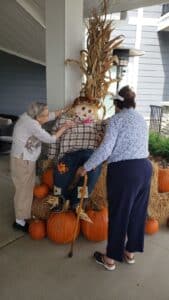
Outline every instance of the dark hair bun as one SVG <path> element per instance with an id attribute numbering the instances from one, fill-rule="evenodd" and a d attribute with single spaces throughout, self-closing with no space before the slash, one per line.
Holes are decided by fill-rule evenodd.
<path id="1" fill-rule="evenodd" d="M 128 86 L 124 86 L 124 87 L 120 89 L 119 94 L 120 96 L 124 98 L 123 104 L 123 108 L 131 108 L 131 107 L 135 108 L 136 105 L 135 100 L 136 95 L 134 91 Z"/>

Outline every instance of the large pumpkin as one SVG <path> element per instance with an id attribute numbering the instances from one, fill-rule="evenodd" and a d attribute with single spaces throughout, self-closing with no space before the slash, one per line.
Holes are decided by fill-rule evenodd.
<path id="1" fill-rule="evenodd" d="M 53 175 L 53 170 L 54 169 L 50 168 L 49 169 L 45 171 L 42 175 L 42 182 L 46 184 L 50 189 L 52 189 L 54 184 Z"/>
<path id="2" fill-rule="evenodd" d="M 160 193 L 167 192 L 169 192 L 169 169 L 165 169 L 159 168 L 158 177 L 158 188 Z"/>
<path id="3" fill-rule="evenodd" d="M 50 240 L 51 240 L 56 243 L 60 244 L 64 244 L 69 243 L 73 240 L 74 232 L 77 218 L 73 212 L 62 212 L 60 213 L 52 213 L 49 218 L 47 222 L 47 234 Z M 76 239 L 79 234 L 80 230 L 80 224 L 79 224 L 76 237 Z"/>
<path id="4" fill-rule="evenodd" d="M 86 221 L 81 221 L 81 228 L 84 235 L 88 240 L 97 242 L 102 241 L 107 239 L 108 229 L 108 213 L 107 208 L 103 208 L 103 209 L 99 211 L 89 210 L 88 209 L 87 213 L 89 217 L 93 222 L 94 223 L 84 222 Z"/>
<path id="5" fill-rule="evenodd" d="M 40 240 L 44 238 L 46 235 L 46 225 L 44 221 L 40 220 L 35 220 L 31 222 L 29 226 L 29 233 L 32 239 L 36 240 Z"/>
<path id="6" fill-rule="evenodd" d="M 34 189 L 33 193 L 36 198 L 41 199 L 45 198 L 48 194 L 49 190 L 48 186 L 45 184 L 38 184 L 40 185 L 36 185 L 34 188 Z"/>
<path id="7" fill-rule="evenodd" d="M 151 235 L 156 233 L 157 231 L 158 233 L 159 228 L 159 224 L 157 220 L 153 218 L 150 218 L 150 217 L 146 220 L 145 227 L 145 233 Z"/>

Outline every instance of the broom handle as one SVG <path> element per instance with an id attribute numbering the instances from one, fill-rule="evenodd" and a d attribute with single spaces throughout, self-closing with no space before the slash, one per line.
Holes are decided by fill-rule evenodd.
<path id="1" fill-rule="evenodd" d="M 80 201 L 77 215 L 76 223 L 74 232 L 73 239 L 71 245 L 71 250 L 70 250 L 72 253 L 73 249 L 73 245 L 76 238 L 77 231 L 79 222 L 80 212 L 82 208 L 83 202 L 85 195 L 86 188 L 87 184 L 87 173 L 84 177 L 84 182 L 82 188 Z"/>

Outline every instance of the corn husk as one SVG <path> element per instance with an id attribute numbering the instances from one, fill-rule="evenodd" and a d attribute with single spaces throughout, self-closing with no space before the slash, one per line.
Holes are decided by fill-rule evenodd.
<path id="1" fill-rule="evenodd" d="M 109 89 L 112 84 L 120 79 L 112 78 L 110 71 L 113 65 L 118 65 L 119 61 L 117 56 L 113 55 L 113 50 L 121 44 L 125 38 L 123 34 L 112 38 L 112 33 L 114 29 L 114 25 L 112 20 L 107 20 L 107 5 L 108 1 L 105 0 L 101 2 L 103 7 L 101 13 L 93 10 L 91 17 L 86 25 L 87 29 L 87 48 L 80 51 L 80 60 L 71 59 L 67 59 L 65 63 L 73 63 L 78 65 L 84 76 L 83 88 L 83 92 L 88 99 L 103 99 L 110 93 Z"/>

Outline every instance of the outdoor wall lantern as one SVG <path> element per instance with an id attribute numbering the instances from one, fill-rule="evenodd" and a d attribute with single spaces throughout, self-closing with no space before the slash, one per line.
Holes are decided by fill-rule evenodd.
<path id="1" fill-rule="evenodd" d="M 132 48 L 117 48 L 113 50 L 113 55 L 117 55 L 118 59 L 119 59 L 119 63 L 116 67 L 116 78 L 120 80 L 122 79 L 126 72 L 127 67 L 129 62 L 129 58 L 131 57 L 140 56 L 144 55 L 145 53 L 144 51 Z M 116 89 L 118 90 L 119 86 L 119 81 L 117 81 L 117 85 Z"/>

